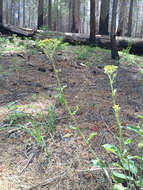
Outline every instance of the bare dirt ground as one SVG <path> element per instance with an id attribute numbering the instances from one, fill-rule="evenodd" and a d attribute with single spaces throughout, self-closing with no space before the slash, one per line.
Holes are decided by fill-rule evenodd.
<path id="1" fill-rule="evenodd" d="M 0 65 L 3 67 L 0 75 L 0 117 L 1 121 L 0 126 L 1 130 L 0 135 L 0 190 L 42 190 L 46 189 L 53 190 L 83 190 L 85 189 L 94 190 L 97 184 L 106 184 L 106 179 L 100 170 L 95 172 L 90 163 L 93 158 L 92 154 L 88 152 L 87 148 L 80 137 L 73 131 L 69 127 L 72 123 L 63 106 L 56 103 L 55 116 L 56 137 L 50 134 L 46 140 L 49 157 L 42 148 L 38 146 L 31 136 L 18 128 L 3 130 L 9 123 L 9 119 L 5 120 L 9 113 L 8 106 L 12 101 L 19 105 L 23 105 L 23 112 L 28 112 L 33 115 L 40 112 L 47 115 L 47 106 L 54 101 L 54 97 L 57 93 L 56 88 L 56 82 L 53 70 L 45 56 L 41 53 L 36 53 L 28 59 L 26 55 L 9 55 L 0 57 Z M 87 138 L 92 131 L 98 132 L 92 143 L 92 147 L 96 152 L 97 156 L 107 162 L 114 160 L 112 155 L 108 154 L 103 150 L 102 145 L 106 143 L 116 143 L 114 136 L 118 134 L 113 112 L 111 94 L 108 78 L 104 73 L 104 65 L 108 64 L 105 54 L 103 64 L 97 64 L 95 59 L 90 67 L 85 66 L 78 61 L 72 58 L 70 53 L 67 54 L 59 53 L 56 58 L 56 64 L 57 68 L 61 69 L 60 75 L 61 83 L 68 86 L 65 90 L 65 95 L 72 110 L 78 105 L 79 109 L 76 116 L 81 129 Z M 118 103 L 121 107 L 121 111 L 120 115 L 123 126 L 130 124 L 137 124 L 138 120 L 135 114 L 143 114 L 143 92 L 142 81 L 136 68 L 132 66 L 126 66 L 121 62 L 119 69 L 117 79 L 115 86 L 118 87 L 117 94 Z M 130 136 L 125 129 L 124 136 L 126 137 Z"/>

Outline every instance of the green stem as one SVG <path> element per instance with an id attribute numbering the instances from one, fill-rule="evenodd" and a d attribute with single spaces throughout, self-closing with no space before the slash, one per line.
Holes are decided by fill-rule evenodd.
<path id="1" fill-rule="evenodd" d="M 121 155 L 122 155 L 123 149 L 123 138 L 122 129 L 119 117 L 119 112 L 115 109 L 114 108 L 115 104 L 116 106 L 116 99 L 114 90 L 113 85 L 113 80 L 111 76 L 112 75 L 108 75 L 110 83 L 111 90 L 112 94 L 112 98 L 113 108 L 115 113 L 115 117 L 117 124 L 117 125 L 119 129 L 119 136 L 120 150 Z"/>
<path id="2" fill-rule="evenodd" d="M 64 104 L 67 111 L 71 118 L 78 133 L 82 138 L 84 142 L 88 147 L 90 151 L 94 157 L 94 158 L 98 159 L 97 154 L 96 156 L 95 152 L 91 146 L 87 141 L 85 137 L 81 131 L 78 124 L 76 119 L 71 110 L 67 102 L 67 99 L 65 97 L 63 92 L 61 83 L 59 78 L 58 71 L 55 66 L 55 65 L 54 61 L 53 56 L 48 57 L 50 58 L 50 61 L 52 65 L 55 75 L 57 82 L 58 87 L 60 90 L 61 96 L 62 94 Z"/>

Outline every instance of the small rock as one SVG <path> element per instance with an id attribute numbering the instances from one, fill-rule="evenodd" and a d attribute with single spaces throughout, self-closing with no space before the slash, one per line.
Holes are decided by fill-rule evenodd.
<path id="1" fill-rule="evenodd" d="M 40 67 L 39 66 L 38 71 L 42 72 L 46 72 L 46 69 L 44 67 Z"/>

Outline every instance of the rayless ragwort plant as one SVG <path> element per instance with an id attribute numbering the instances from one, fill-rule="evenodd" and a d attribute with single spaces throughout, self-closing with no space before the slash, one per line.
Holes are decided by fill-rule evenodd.
<path id="1" fill-rule="evenodd" d="M 131 190 L 138 189 L 142 188 L 143 182 L 142 174 L 143 168 L 143 154 L 142 156 L 143 150 L 143 132 L 142 127 L 136 126 L 128 126 L 127 128 L 137 133 L 142 137 L 141 141 L 138 145 L 139 148 L 141 153 L 140 155 L 130 155 L 130 151 L 129 150 L 128 145 L 132 143 L 132 139 L 131 138 L 125 139 L 123 137 L 123 126 L 121 126 L 121 123 L 119 117 L 120 106 L 116 103 L 116 90 L 113 85 L 115 81 L 118 67 L 117 66 L 109 65 L 110 66 L 105 66 L 104 70 L 105 72 L 108 76 L 110 83 L 111 90 L 112 94 L 112 100 L 113 108 L 115 115 L 117 125 L 119 132 L 119 137 L 117 137 L 117 141 L 119 142 L 119 147 L 116 146 L 111 144 L 106 144 L 102 146 L 107 150 L 107 151 L 112 153 L 117 157 L 119 161 L 117 162 L 112 163 L 112 166 L 114 166 L 121 170 L 119 171 L 121 172 L 113 171 L 112 174 L 112 179 L 115 184 L 111 186 L 113 190 Z M 103 162 L 101 165 L 101 161 L 97 160 L 93 160 L 93 165 L 97 167 L 106 167 L 106 166 Z M 126 183 L 126 187 L 123 186 L 123 183 Z M 137 164 L 139 160 L 139 165 L 137 168 Z M 142 120 L 143 118 L 143 117 L 139 116 L 141 117 Z"/>
<path id="2" fill-rule="evenodd" d="M 59 103 L 62 104 L 62 103 L 64 104 L 67 111 L 73 122 L 74 126 L 71 126 L 71 128 L 77 131 L 77 132 L 82 138 L 84 142 L 88 147 L 91 153 L 93 154 L 94 158 L 97 158 L 97 156 L 95 152 L 92 148 L 89 142 L 91 142 L 90 141 L 94 135 L 96 135 L 97 134 L 93 133 L 90 134 L 88 139 L 84 136 L 80 129 L 77 121 L 75 117 L 76 112 L 78 111 L 78 106 L 75 111 L 71 111 L 71 109 L 68 104 L 66 97 L 64 95 L 64 90 L 65 86 L 62 86 L 62 85 L 59 78 L 59 74 L 60 70 L 57 69 L 55 64 L 55 60 L 54 58 L 56 51 L 59 47 L 62 48 L 67 44 L 62 44 L 62 40 L 52 39 L 46 39 L 39 42 L 39 46 L 45 54 L 49 60 L 51 65 L 52 65 L 55 75 L 57 83 L 57 87 L 56 89 L 58 92 L 57 96 L 55 96 L 59 98 Z"/>
<path id="3" fill-rule="evenodd" d="M 114 145 L 107 144 L 103 146 L 106 150 L 111 152 L 115 154 L 118 158 L 120 162 L 118 164 L 117 162 L 112 164 L 112 165 L 117 167 L 122 171 L 120 172 L 113 171 L 112 174 L 112 179 L 111 179 L 109 174 L 105 163 L 101 160 L 99 160 L 95 152 L 92 148 L 90 144 L 90 141 L 95 134 L 93 133 L 90 134 L 88 139 L 84 136 L 80 129 L 76 119 L 75 115 L 78 110 L 78 106 L 74 112 L 72 112 L 64 95 L 64 88 L 61 84 L 59 77 L 59 73 L 60 71 L 56 69 L 54 57 L 55 53 L 59 46 L 61 46 L 61 42 L 60 40 L 52 39 L 45 39 L 47 40 L 40 41 L 39 45 L 40 47 L 46 55 L 49 60 L 54 70 L 55 75 L 57 82 L 58 89 L 58 94 L 57 96 L 59 99 L 60 104 L 64 103 L 65 106 L 67 111 L 71 118 L 75 126 L 71 128 L 77 131 L 77 132 L 82 138 L 84 142 L 88 147 L 90 151 L 93 155 L 96 160 L 92 160 L 93 165 L 102 169 L 103 169 L 110 184 L 111 189 L 117 190 L 126 189 L 131 189 L 137 186 L 137 183 L 134 182 L 134 176 L 136 176 L 138 172 L 138 170 L 134 160 L 140 158 L 139 156 L 131 156 L 128 150 L 126 145 L 131 144 L 132 140 L 128 139 L 124 140 L 123 137 L 122 128 L 119 117 L 119 113 L 120 109 L 119 105 L 116 104 L 116 89 L 114 89 L 113 84 L 115 80 L 116 76 L 116 72 L 118 68 L 117 66 L 109 66 L 105 67 L 105 73 L 108 75 L 110 83 L 112 94 L 113 103 L 113 107 L 117 124 L 119 131 L 119 136 L 117 139 L 119 142 L 119 148 Z M 127 188 L 125 188 L 122 184 L 123 182 L 127 182 Z M 112 185 L 112 180 L 114 181 L 114 185 Z M 127 170 L 127 175 L 126 173 Z"/>

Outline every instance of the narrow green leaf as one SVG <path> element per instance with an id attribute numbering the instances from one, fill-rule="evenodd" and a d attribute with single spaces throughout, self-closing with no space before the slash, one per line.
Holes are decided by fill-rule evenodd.
<path id="1" fill-rule="evenodd" d="M 135 175 L 137 174 L 138 170 L 136 166 L 134 161 L 133 160 L 129 160 L 127 159 L 123 161 L 121 161 L 122 165 L 125 169 L 129 171 Z"/>
<path id="2" fill-rule="evenodd" d="M 116 163 L 112 163 L 112 166 L 122 169 L 124 169 L 119 163 L 115 162 Z"/>
<path id="3" fill-rule="evenodd" d="M 126 188 L 121 184 L 116 184 L 113 186 L 113 190 L 126 190 Z"/>
<path id="4" fill-rule="evenodd" d="M 105 163 L 101 160 L 91 160 L 91 162 L 93 165 L 94 166 L 100 168 L 105 168 L 106 167 Z"/>
<path id="5" fill-rule="evenodd" d="M 141 159 L 140 166 L 140 168 L 143 172 L 143 156 Z"/>
<path id="6" fill-rule="evenodd" d="M 132 143 L 132 139 L 129 138 L 125 140 L 124 143 L 125 145 L 130 144 Z"/>
<path id="7" fill-rule="evenodd" d="M 69 127 L 74 130 L 77 130 L 77 128 L 71 125 Z"/>
<path id="8" fill-rule="evenodd" d="M 87 141 L 89 143 L 94 136 L 98 134 L 95 132 L 92 133 L 91 132 Z"/>
<path id="9" fill-rule="evenodd" d="M 127 176 L 124 174 L 114 171 L 112 173 L 112 177 L 114 181 L 118 183 L 122 183 L 127 180 Z"/>
<path id="10" fill-rule="evenodd" d="M 128 159 L 130 160 L 135 159 L 141 160 L 141 157 L 137 155 L 133 156 L 128 155 L 127 158 Z"/>
<path id="11" fill-rule="evenodd" d="M 120 153 L 118 149 L 118 148 L 113 145 L 109 144 L 106 144 L 102 146 L 108 151 L 113 153 L 117 155 L 121 154 Z"/>

